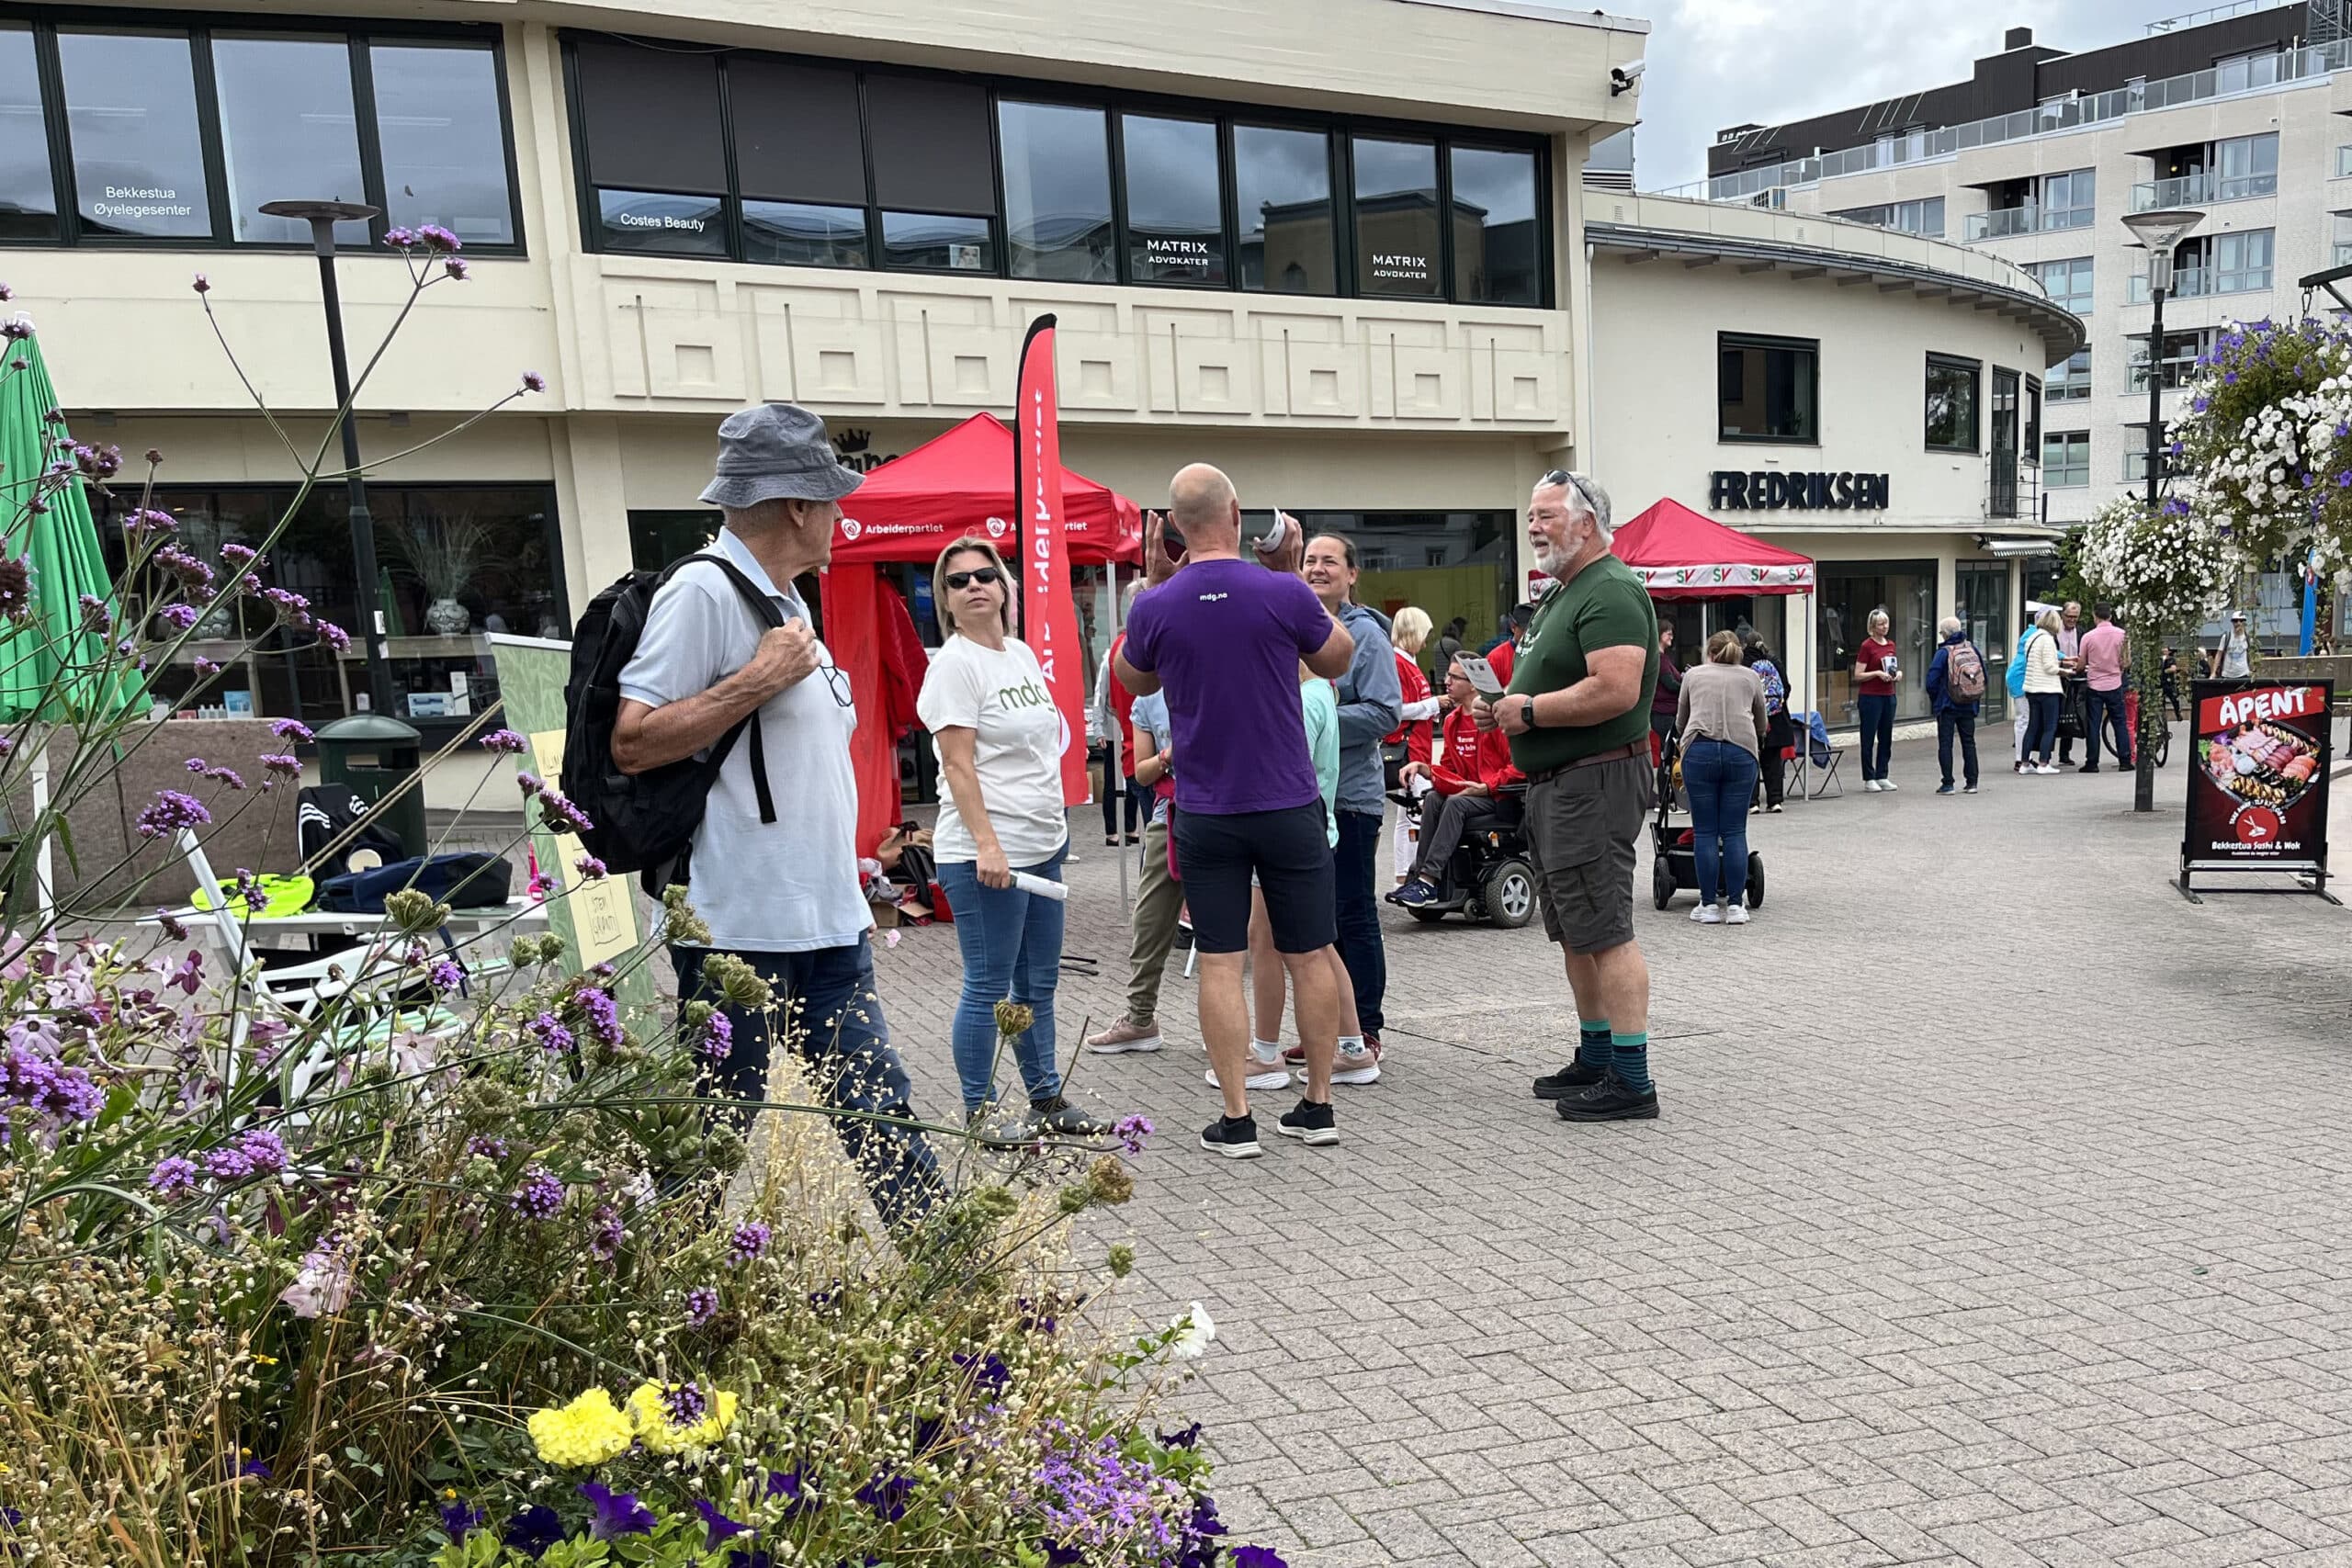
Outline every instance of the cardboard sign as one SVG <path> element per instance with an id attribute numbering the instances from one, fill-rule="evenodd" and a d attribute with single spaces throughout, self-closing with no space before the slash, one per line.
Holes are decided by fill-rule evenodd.
<path id="1" fill-rule="evenodd" d="M 2182 852 L 2182 886 L 2191 871 L 2251 869 L 2313 873 L 2324 889 L 2332 684 L 2323 682 L 2267 683 L 2233 680 L 2192 682 L 2191 709 L 2195 723 L 2189 755 L 2186 829 Z"/>

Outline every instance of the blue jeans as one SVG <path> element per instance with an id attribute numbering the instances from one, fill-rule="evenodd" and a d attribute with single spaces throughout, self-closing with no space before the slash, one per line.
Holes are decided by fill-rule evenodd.
<path id="1" fill-rule="evenodd" d="M 1704 736 L 1688 745 L 1682 753 L 1682 776 L 1692 813 L 1697 884 L 1702 904 L 1720 900 L 1736 906 L 1745 901 L 1748 851 L 1746 820 L 1758 776 L 1758 757 L 1734 743 Z"/>
<path id="2" fill-rule="evenodd" d="M 1897 697 L 1893 694 L 1864 694 L 1859 697 L 1860 764 L 1865 781 L 1885 779 L 1888 775 Z"/>
<path id="3" fill-rule="evenodd" d="M 2033 692 L 2028 694 L 2030 714 L 2026 747 L 2027 759 L 2031 760 L 2038 751 L 2040 765 L 2049 766 L 2060 722 L 2062 694 L 2058 692 Z"/>
<path id="4" fill-rule="evenodd" d="M 733 1026 L 729 1055 L 713 1072 L 718 1095 L 738 1101 L 764 1101 L 769 1063 L 776 1030 L 804 1067 L 819 1098 L 831 1110 L 833 1128 L 892 1234 L 902 1235 L 918 1224 L 942 1194 L 939 1168 L 928 1141 L 914 1122 L 910 1078 L 890 1038 L 875 987 L 869 939 L 851 944 L 793 953 L 735 950 L 731 955 L 749 963 L 778 993 L 775 1009 L 752 1012 L 711 995 Z M 672 946 L 680 998 L 690 1001 L 702 993 L 702 964 L 714 950 Z M 720 1115 L 747 1132 L 749 1115 L 739 1111 Z"/>
<path id="5" fill-rule="evenodd" d="M 1061 1091 L 1056 1055 L 1054 1004 L 1065 931 L 1065 903 L 1013 888 L 991 889 L 979 883 L 976 862 L 940 863 L 936 876 L 949 901 L 963 963 L 963 987 L 951 1028 L 951 1046 L 967 1112 L 976 1111 L 995 1098 L 994 1069 L 999 1040 L 994 1009 L 1006 998 L 1032 1010 L 1033 1023 L 1013 1041 L 1014 1055 L 1031 1100 L 1050 1100 Z M 1044 862 L 1013 868 L 1058 883 L 1068 850 L 1066 845 Z"/>
<path id="6" fill-rule="evenodd" d="M 1336 812 L 1339 839 L 1334 853 L 1337 946 L 1351 983 L 1360 1026 L 1368 1036 L 1378 1038 L 1385 1025 L 1385 958 L 1375 880 L 1383 816 L 1341 808 Z"/>
<path id="7" fill-rule="evenodd" d="M 2086 741 L 2087 748 L 2086 763 L 2094 766 L 2098 763 L 2103 732 L 2111 733 L 2114 751 L 2119 765 L 2127 768 L 2133 764 L 2132 739 L 2130 735 L 2125 687 L 2120 686 L 2106 692 L 2094 688 L 2087 690 L 2089 708 Z"/>
<path id="8" fill-rule="evenodd" d="M 1973 705 L 1965 708 L 1943 707 L 1937 711 L 1939 756 L 1941 786 L 1948 789 L 1954 785 L 1953 760 L 1954 739 L 1958 739 L 1962 755 L 1965 786 L 1973 789 L 1979 784 L 1979 759 L 1975 736 L 1976 710 Z"/>

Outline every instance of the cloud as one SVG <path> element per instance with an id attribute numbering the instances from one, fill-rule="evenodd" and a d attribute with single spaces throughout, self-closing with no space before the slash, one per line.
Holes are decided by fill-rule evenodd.
<path id="1" fill-rule="evenodd" d="M 2096 48 L 2140 37 L 2150 8 L 2131 0 L 2013 0 L 2010 15 L 1919 0 L 1658 0 L 1646 10 L 1653 24 L 1641 88 L 1642 124 L 1636 137 L 1638 183 L 1645 189 L 1661 189 L 1704 178 L 1706 152 L 1719 129 L 1740 123 L 1775 124 L 1968 79 L 1975 58 L 1998 51 L 2007 25 L 2032 25 L 2040 43 L 2068 49 Z"/>

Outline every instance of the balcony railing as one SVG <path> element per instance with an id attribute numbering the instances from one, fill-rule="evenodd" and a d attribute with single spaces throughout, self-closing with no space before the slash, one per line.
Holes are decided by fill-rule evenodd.
<path id="1" fill-rule="evenodd" d="M 2276 173 L 2226 176 L 2208 171 L 2165 180 L 2136 184 L 2132 187 L 2129 210 L 2138 212 L 2231 202 L 2274 195 L 2277 189 Z"/>
<path id="2" fill-rule="evenodd" d="M 1951 155 L 1964 150 L 2078 129 L 2127 116 L 2325 75 L 2352 64 L 2352 39 L 2339 39 L 2325 44 L 2276 55 L 2275 81 L 2267 67 L 2258 73 L 2243 62 L 2142 84 L 1862 146 L 1713 177 L 1700 185 L 1659 194 L 1701 195 L 1713 201 L 1742 201 L 1777 186 L 1812 186 L 1826 179 Z"/>
<path id="3" fill-rule="evenodd" d="M 2175 266 L 2174 282 L 2167 294 L 2167 299 L 2186 299 L 2205 296 L 2270 290 L 2273 286 L 2273 267 L 2267 266 L 2225 270 L 2210 265 L 2202 266 Z M 2129 280 L 2128 301 L 2133 304 L 2148 303 L 2150 295 L 2146 274 L 2136 274 Z"/>
<path id="4" fill-rule="evenodd" d="M 2090 227 L 2096 220 L 2094 208 L 2045 209 L 2030 202 L 2024 206 L 1968 215 L 1963 225 L 1963 237 L 1970 242 L 2041 231 Z"/>

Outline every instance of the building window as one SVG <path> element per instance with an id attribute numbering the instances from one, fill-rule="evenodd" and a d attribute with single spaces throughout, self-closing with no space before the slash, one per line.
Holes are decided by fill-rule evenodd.
<path id="1" fill-rule="evenodd" d="M 1013 277 L 1089 282 L 1117 281 L 1106 114 L 1100 108 L 1000 100 L 998 109 L 1007 248 Z"/>
<path id="2" fill-rule="evenodd" d="M 2044 489 L 2075 488 L 2088 486 L 2090 434 L 2087 431 L 2048 434 L 2043 439 L 2041 449 L 2042 485 Z"/>
<path id="3" fill-rule="evenodd" d="M 2273 50 L 2221 59 L 2215 65 L 2215 94 L 2223 95 L 2275 85 L 2279 79 L 2281 60 L 2278 51 Z"/>
<path id="4" fill-rule="evenodd" d="M 233 239 L 286 244 L 311 243 L 309 222 L 261 213 L 262 204 L 279 199 L 313 197 L 361 203 L 367 195 L 361 170 L 347 40 L 220 34 L 212 38 L 212 62 L 220 108 L 220 139 Z M 364 220 L 335 225 L 335 241 L 340 245 L 365 246 L 369 225 Z"/>
<path id="5" fill-rule="evenodd" d="M 1925 237 L 1941 238 L 1945 231 L 1945 197 L 1933 197 L 1836 211 L 1830 217 Z"/>
<path id="6" fill-rule="evenodd" d="M 1361 137 L 1352 140 L 1356 284 L 1361 295 L 1432 297 L 1442 293 L 1437 151 L 1435 143 Z"/>
<path id="7" fill-rule="evenodd" d="M 2352 212 L 2336 212 L 2332 215 L 2332 265 L 2340 266 L 2352 264 Z"/>
<path id="8" fill-rule="evenodd" d="M 1456 146 L 1451 157 L 1454 299 L 1464 303 L 1540 305 L 1543 296 L 1537 164 L 1533 152 Z"/>
<path id="9" fill-rule="evenodd" d="M 723 256 L 729 250 L 725 231 L 726 155 L 719 125 L 717 57 L 708 53 L 644 51 L 616 42 L 582 43 L 576 54 L 578 93 L 584 107 L 586 171 L 595 193 L 599 249 L 628 253 Z"/>
<path id="10" fill-rule="evenodd" d="M 2035 461 L 2041 446 L 2043 402 L 2043 388 L 2040 378 L 2027 375 L 2023 381 L 2023 407 L 2024 429 L 2019 449 L 2028 461 Z"/>
<path id="11" fill-rule="evenodd" d="M 2274 194 L 2277 188 L 2278 137 L 2276 131 L 2258 135 L 2224 140 L 2216 146 L 2219 175 L 2213 200 L 2231 201 Z"/>
<path id="12" fill-rule="evenodd" d="M 2062 365 L 2050 372 L 2046 386 L 2046 396 L 2050 401 L 2081 400 L 2089 397 L 2091 385 L 2090 351 L 2087 347 L 2077 351 Z"/>
<path id="13" fill-rule="evenodd" d="M 198 112 L 192 46 L 187 34 L 61 32 L 57 37 L 78 217 L 83 231 L 93 236 L 205 239 L 214 232 Z"/>
<path id="14" fill-rule="evenodd" d="M 2213 273 L 2211 292 L 2223 293 L 2268 290 L 2271 287 L 2274 248 L 2274 231 L 2266 230 L 2226 233 L 2213 237 Z"/>
<path id="15" fill-rule="evenodd" d="M 1217 126 L 1209 121 L 1127 114 L 1121 120 L 1124 186 L 1127 205 L 1128 277 L 1142 284 L 1222 286 L 1227 282 L 1227 254 Z"/>
<path id="16" fill-rule="evenodd" d="M 1926 446 L 1931 450 L 1973 453 L 1979 449 L 1979 361 L 1930 354 L 1928 357 L 1926 375 Z"/>
<path id="17" fill-rule="evenodd" d="M 34 34 L 30 27 L 0 27 L 0 242 L 54 241 L 58 232 L 56 204 Z"/>
<path id="18" fill-rule="evenodd" d="M 2165 333 L 2160 371 L 2161 384 L 2166 389 L 2178 389 L 2193 376 L 2197 360 L 2205 348 L 2206 333 L 2192 329 L 2185 332 Z M 2132 345 L 2128 391 L 2143 395 L 2148 388 L 2148 337 L 2144 334 L 2130 338 Z"/>
<path id="19" fill-rule="evenodd" d="M 2053 302 L 2079 316 L 2088 315 L 2092 310 L 2094 258 L 2085 256 L 2041 263 L 2036 274 Z"/>
<path id="20" fill-rule="evenodd" d="M 392 32 L 286 33 L 194 27 L 123 28 L 41 22 L 0 28 L 0 242 L 230 243 L 309 248 L 309 225 L 261 213 L 265 203 L 308 197 L 364 202 L 383 211 L 378 220 L 337 225 L 338 243 L 365 249 L 391 226 L 437 222 L 470 246 L 512 247 L 519 243 L 499 54 L 491 28 L 429 30 L 386 23 Z"/>
<path id="21" fill-rule="evenodd" d="M 1819 440 L 1817 412 L 1818 341 L 1724 333 L 1718 339 L 1719 436 L 1721 440 L 1815 444 Z"/>
<path id="22" fill-rule="evenodd" d="M 996 204 L 988 93 L 977 85 L 888 75 L 869 75 L 865 79 L 868 148 L 882 219 L 884 266 L 903 269 L 996 273 L 995 217 Z"/>
<path id="23" fill-rule="evenodd" d="M 1232 132 L 1241 288 L 1251 290 L 1326 295 L 1337 292 L 1329 145 L 1327 132 L 1237 124 Z"/>
<path id="24" fill-rule="evenodd" d="M 2043 176 L 2041 186 L 2041 229 L 2061 230 L 2090 227 L 2095 221 L 2095 171 L 2086 169 Z"/>
<path id="25" fill-rule="evenodd" d="M 727 78 L 745 260 L 774 265 L 865 267 L 872 254 L 866 215 L 868 198 L 857 77 L 852 70 L 740 56 L 728 62 Z"/>

